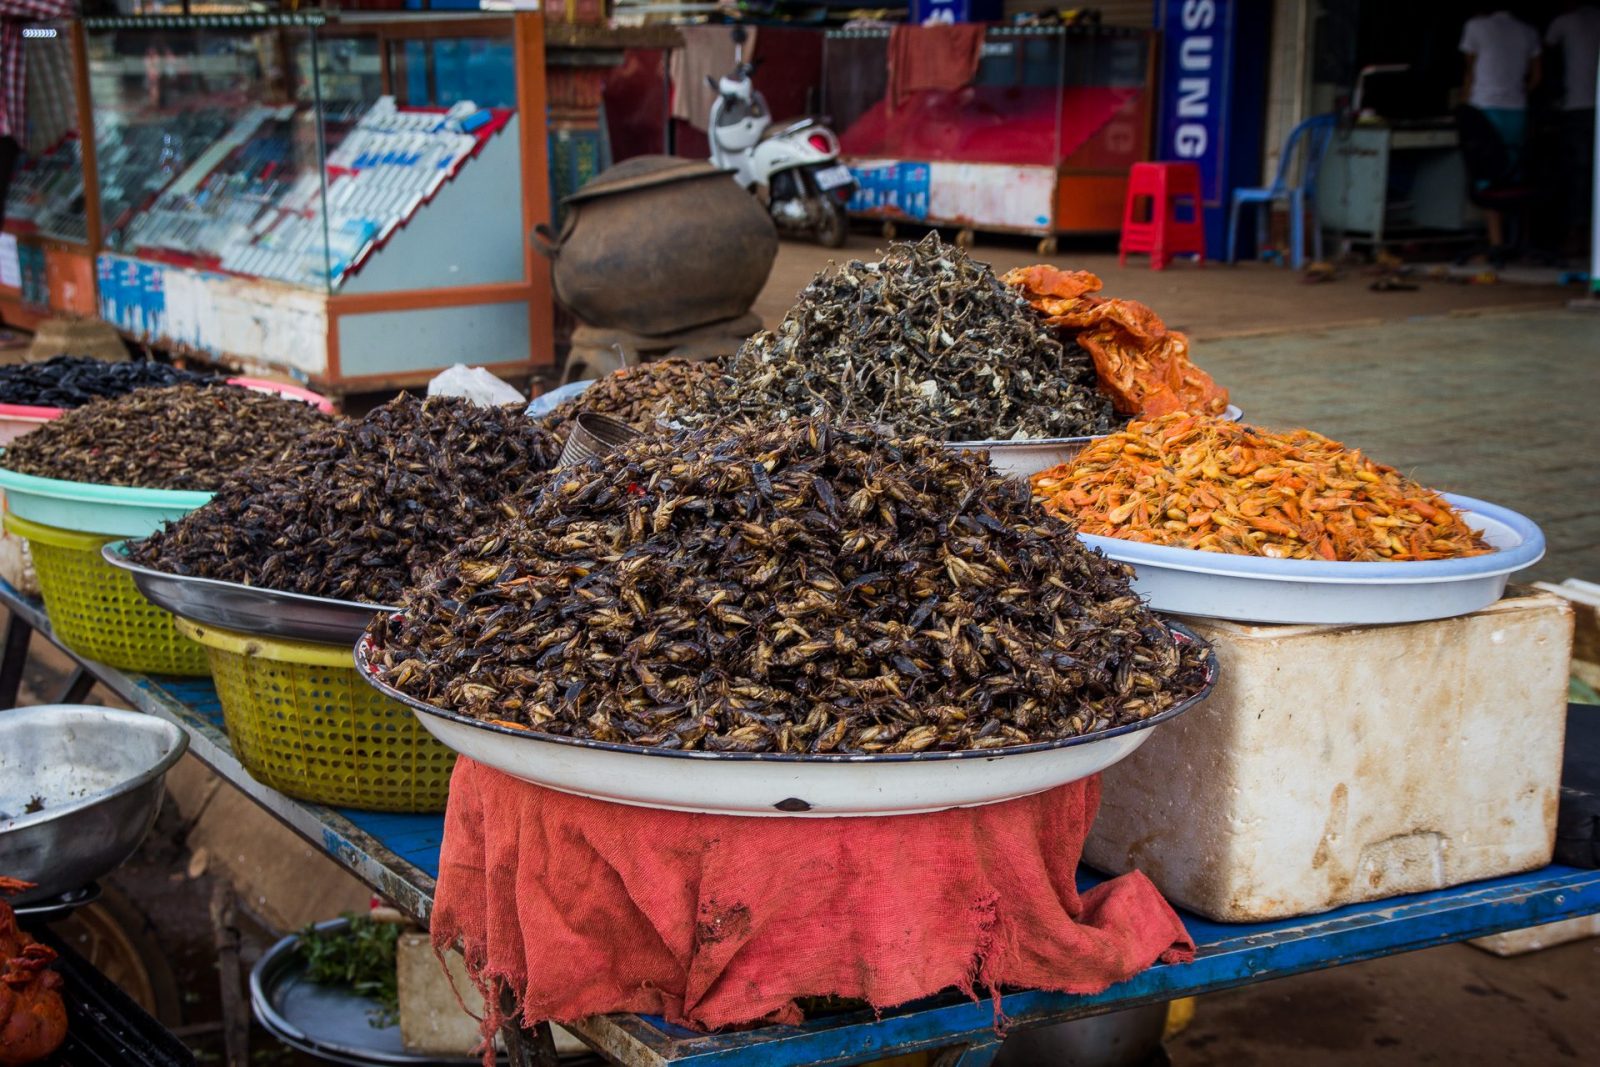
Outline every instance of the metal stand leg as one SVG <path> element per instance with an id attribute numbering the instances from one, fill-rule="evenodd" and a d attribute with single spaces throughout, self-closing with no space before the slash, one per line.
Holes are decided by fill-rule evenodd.
<path id="1" fill-rule="evenodd" d="M 75 672 L 66 687 L 55 702 L 59 704 L 75 704 L 80 703 L 85 699 L 96 683 L 96 678 L 80 666 Z"/>
<path id="2" fill-rule="evenodd" d="M 540 1023 L 530 1031 L 524 1029 L 515 1021 L 518 1013 L 514 1000 L 509 990 L 503 990 L 500 998 L 502 1010 L 509 1021 L 500 1030 L 506 1047 L 510 1067 L 557 1067 L 558 1061 L 551 1029 L 549 1023 Z"/>
<path id="3" fill-rule="evenodd" d="M 250 1031 L 251 1009 L 244 992 L 239 951 L 241 938 L 237 923 L 236 903 L 231 889 L 226 882 L 218 879 L 213 882 L 210 904 L 210 912 L 218 961 L 218 973 L 221 993 L 226 1067 L 250 1067 Z"/>
<path id="4" fill-rule="evenodd" d="M 27 663 L 30 639 L 33 633 L 33 626 L 12 613 L 8 618 L 4 641 L 4 650 L 0 657 L 0 710 L 15 708 L 24 671 Z"/>

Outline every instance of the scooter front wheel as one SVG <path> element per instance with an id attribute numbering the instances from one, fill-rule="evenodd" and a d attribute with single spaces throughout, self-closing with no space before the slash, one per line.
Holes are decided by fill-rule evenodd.
<path id="1" fill-rule="evenodd" d="M 822 212 L 814 233 L 815 240 L 826 248 L 840 248 L 846 244 L 849 234 L 849 222 L 844 206 L 829 198 L 824 200 Z"/>

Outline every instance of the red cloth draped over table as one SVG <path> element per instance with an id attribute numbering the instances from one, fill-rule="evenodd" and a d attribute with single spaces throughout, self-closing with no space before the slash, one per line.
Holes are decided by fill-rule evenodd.
<path id="1" fill-rule="evenodd" d="M 462 757 L 452 777 L 432 929 L 436 946 L 461 945 L 473 978 L 489 990 L 508 983 L 526 1023 L 572 1021 L 594 1013 L 645 1012 L 701 1030 L 759 1021 L 798 1022 L 797 997 L 835 995 L 887 1008 L 952 987 L 970 993 L 1006 986 L 1092 994 L 1155 963 L 1192 960 L 1194 943 L 1152 883 L 1135 871 L 1079 894 L 1074 881 L 1081 849 L 1099 800 L 1098 777 L 1006 803 L 919 815 L 825 819 L 735 817 L 650 810 L 581 798 L 531 785 Z"/>

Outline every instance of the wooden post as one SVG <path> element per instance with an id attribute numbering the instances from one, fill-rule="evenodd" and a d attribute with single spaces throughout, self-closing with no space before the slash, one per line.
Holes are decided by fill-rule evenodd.
<path id="1" fill-rule="evenodd" d="M 210 913 L 218 956 L 218 972 L 222 1008 L 226 1067 L 250 1067 L 249 1040 L 251 1009 L 244 995 L 239 951 L 240 935 L 237 925 L 235 902 L 231 885 L 223 877 L 214 877 L 210 902 Z"/>
<path id="2" fill-rule="evenodd" d="M 89 57 L 87 51 L 86 34 L 82 21 L 74 19 L 70 24 L 75 80 L 74 88 L 78 117 L 78 128 L 84 179 L 84 203 L 87 223 L 86 238 L 90 257 L 93 261 L 102 249 L 102 226 L 93 113 L 88 72 Z"/>
<path id="3" fill-rule="evenodd" d="M 527 238 L 535 225 L 551 221 L 547 132 L 547 104 L 544 55 L 545 36 L 542 10 L 514 14 L 514 60 L 517 76 L 517 104 L 522 140 L 522 200 L 521 211 L 525 280 L 531 284 L 528 313 L 529 317 L 530 357 L 537 364 L 548 366 L 554 364 L 553 299 L 550 263 L 536 253 Z"/>

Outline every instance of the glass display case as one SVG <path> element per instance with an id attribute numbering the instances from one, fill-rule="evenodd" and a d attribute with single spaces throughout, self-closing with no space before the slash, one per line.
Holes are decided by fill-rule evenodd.
<path id="1" fill-rule="evenodd" d="M 130 336 L 233 364 L 287 372 L 335 392 L 411 384 L 456 361 L 495 366 L 512 375 L 551 361 L 548 267 L 530 252 L 524 235 L 549 215 L 544 137 L 542 21 L 537 12 L 494 15 L 308 14 L 126 17 L 83 20 L 78 52 L 95 132 L 93 151 L 84 154 L 75 130 L 62 135 L 58 147 L 35 158 L 9 205 L 21 224 L 67 233 L 93 247 L 99 313 Z M 68 170 L 76 160 L 79 189 L 73 196 Z"/>
<path id="2" fill-rule="evenodd" d="M 450 81 L 448 95 L 419 93 L 413 79 L 396 78 L 397 94 L 385 82 L 384 47 L 398 54 L 432 41 L 391 41 L 342 25 L 336 35 L 316 18 L 272 24 L 232 18 L 175 30 L 158 29 L 143 19 L 89 33 L 88 57 L 95 121 L 103 147 L 97 157 L 104 246 L 113 251 L 174 257 L 241 275 L 279 280 L 300 287 L 338 291 L 376 249 L 452 180 L 472 167 L 516 113 L 503 91 L 493 103 L 471 100 L 459 79 Z"/>
<path id="3" fill-rule="evenodd" d="M 1148 157 L 1151 110 L 1151 36 L 1147 32 L 1095 27 L 1012 27 L 989 25 L 969 68 L 891 61 L 892 50 L 923 47 L 921 39 L 882 29 L 829 31 L 826 38 L 823 111 L 833 117 L 845 157 L 857 174 L 860 190 L 850 208 L 854 213 L 1047 236 L 1063 232 L 1118 229 L 1128 166 Z M 966 28 L 908 29 L 912 33 L 960 33 Z"/>

